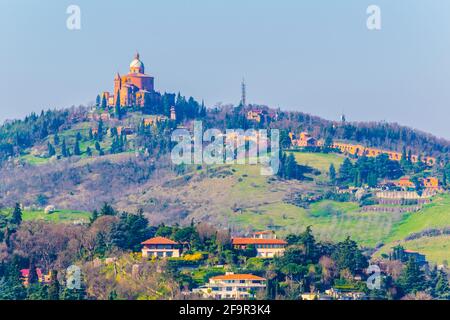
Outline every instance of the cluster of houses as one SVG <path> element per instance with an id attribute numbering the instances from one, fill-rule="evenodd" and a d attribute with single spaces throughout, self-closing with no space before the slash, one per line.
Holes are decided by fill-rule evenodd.
<path id="1" fill-rule="evenodd" d="M 375 148 L 366 147 L 362 145 L 345 143 L 343 142 L 333 141 L 330 148 L 340 150 L 342 153 L 352 155 L 372 157 L 376 157 L 382 154 L 387 154 L 390 160 L 399 161 L 402 159 L 402 153 L 386 150 Z M 306 148 L 307 147 L 324 147 L 324 141 L 313 138 L 309 133 L 305 132 L 301 132 L 299 136 L 297 136 L 291 132 L 289 134 L 291 141 L 291 145 L 294 147 Z M 417 155 L 411 155 L 411 162 L 415 163 L 421 161 L 422 161 L 428 165 L 433 165 L 436 163 L 436 159 L 433 157 L 421 157 Z"/>
<path id="2" fill-rule="evenodd" d="M 257 292 L 265 291 L 267 286 L 267 279 L 253 274 L 248 274 L 227 272 L 223 275 L 219 275 L 209 278 L 207 283 L 186 293 L 204 298 L 215 299 L 223 299 L 238 300 L 255 298 Z M 283 255 L 287 245 L 286 241 L 277 238 L 273 231 L 263 231 L 254 233 L 249 237 L 235 237 L 231 239 L 234 249 L 246 249 L 250 246 L 254 246 L 257 252 L 256 256 L 262 258 L 274 258 L 272 257 Z M 155 237 L 142 242 L 142 256 L 148 258 L 158 258 L 181 257 L 182 245 L 172 240 L 162 237 Z M 360 300 L 365 298 L 364 293 L 332 288 L 322 293 L 315 292 L 302 294 L 299 298 L 303 300 L 329 300 L 333 299 L 342 300 Z"/>
<path id="3" fill-rule="evenodd" d="M 257 257 L 266 258 L 272 258 L 283 254 L 287 245 L 286 241 L 277 238 L 273 231 L 254 232 L 251 237 L 238 237 L 232 238 L 232 244 L 235 249 L 246 249 L 250 246 L 254 246 L 257 252 Z M 178 243 L 165 237 L 155 237 L 142 242 L 142 257 L 153 257 L 157 258 L 176 257 L 181 257 L 182 246 Z"/>

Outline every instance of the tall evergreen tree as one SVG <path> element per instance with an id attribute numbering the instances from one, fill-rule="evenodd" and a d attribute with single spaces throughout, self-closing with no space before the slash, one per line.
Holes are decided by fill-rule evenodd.
<path id="1" fill-rule="evenodd" d="M 103 110 L 107 108 L 107 103 L 105 95 L 103 95 L 102 98 L 101 107 Z"/>
<path id="2" fill-rule="evenodd" d="M 75 142 L 74 149 L 74 150 L 73 154 L 77 156 L 81 155 L 80 145 L 79 144 L 79 139 L 77 135 Z"/>
<path id="3" fill-rule="evenodd" d="M 331 184 L 333 184 L 333 186 L 336 182 L 336 170 L 333 164 L 330 164 L 329 171 L 329 176 Z"/>
<path id="4" fill-rule="evenodd" d="M 67 149 L 66 142 L 65 138 L 63 138 L 61 148 L 61 153 L 63 157 L 68 157 L 69 155 L 69 153 Z"/>
<path id="5" fill-rule="evenodd" d="M 21 224 L 22 220 L 22 211 L 19 203 L 16 203 L 14 209 L 12 213 L 11 222 L 12 224 L 17 225 L 17 226 Z"/>
<path id="6" fill-rule="evenodd" d="M 48 290 L 48 300 L 59 300 L 60 298 L 60 285 L 58 280 L 57 277 L 58 274 L 56 270 L 53 270 L 51 273 L 51 279 L 50 284 Z"/>

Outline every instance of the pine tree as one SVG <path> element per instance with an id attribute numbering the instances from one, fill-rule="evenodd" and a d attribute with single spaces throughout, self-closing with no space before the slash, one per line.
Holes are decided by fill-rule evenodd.
<path id="1" fill-rule="evenodd" d="M 60 141 L 58 133 L 55 133 L 54 138 L 54 143 L 55 145 L 59 145 Z"/>
<path id="2" fill-rule="evenodd" d="M 101 108 L 104 110 L 107 108 L 107 103 L 105 95 L 102 96 Z"/>
<path id="3" fill-rule="evenodd" d="M 49 141 L 48 143 L 48 155 L 51 157 L 55 155 L 56 153 L 56 151 L 52 144 Z"/>
<path id="4" fill-rule="evenodd" d="M 336 172 L 335 168 L 333 164 L 330 164 L 329 171 L 329 175 L 331 184 L 333 184 L 333 186 L 336 182 Z"/>
<path id="5" fill-rule="evenodd" d="M 14 209 L 12 213 L 11 222 L 12 224 L 17 225 L 17 226 L 21 224 L 22 220 L 22 211 L 19 203 L 16 203 Z"/>
<path id="6" fill-rule="evenodd" d="M 93 140 L 93 135 L 92 128 L 90 128 L 89 131 L 88 135 L 89 133 L 89 140 Z"/>
<path id="7" fill-rule="evenodd" d="M 81 155 L 80 145 L 79 144 L 79 139 L 77 135 L 74 147 L 74 155 L 78 156 Z"/>
<path id="8" fill-rule="evenodd" d="M 405 269 L 398 280 L 400 286 L 405 294 L 414 293 L 425 290 L 427 286 L 424 272 L 420 268 L 420 267 L 413 258 L 410 258 L 407 263 Z"/>
<path id="9" fill-rule="evenodd" d="M 69 155 L 66 145 L 66 142 L 64 137 L 62 142 L 61 149 L 61 153 L 63 157 L 68 157 Z"/>
<path id="10" fill-rule="evenodd" d="M 353 181 L 354 177 L 353 169 L 353 165 L 349 159 L 347 158 L 345 158 L 345 159 L 339 170 L 339 181 L 343 183 L 348 183 L 352 181 Z"/>
<path id="11" fill-rule="evenodd" d="M 103 121 L 100 119 L 98 123 L 98 132 L 97 137 L 98 141 L 102 141 L 103 137 Z"/>
<path id="12" fill-rule="evenodd" d="M 121 105 L 121 101 L 120 90 L 119 92 L 118 90 L 117 95 L 115 106 L 116 110 L 118 109 L 120 110 Z"/>
<path id="13" fill-rule="evenodd" d="M 88 146 L 86 149 L 86 155 L 90 157 L 91 155 L 92 157 L 92 151 L 90 147 Z"/>

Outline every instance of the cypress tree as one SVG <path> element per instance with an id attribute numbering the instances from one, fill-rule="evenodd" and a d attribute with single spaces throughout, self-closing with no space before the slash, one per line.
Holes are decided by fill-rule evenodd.
<path id="1" fill-rule="evenodd" d="M 55 270 L 54 269 L 51 273 L 51 280 L 48 291 L 48 299 L 51 300 L 60 300 L 60 286 L 59 282 L 57 278 L 57 271 Z"/>
<path id="2" fill-rule="evenodd" d="M 11 223 L 16 225 L 20 225 L 22 221 L 22 211 L 19 203 L 16 203 L 14 209 L 12 213 Z"/>

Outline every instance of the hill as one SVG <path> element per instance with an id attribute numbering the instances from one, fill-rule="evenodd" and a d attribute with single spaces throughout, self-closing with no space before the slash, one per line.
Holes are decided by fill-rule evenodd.
<path id="1" fill-rule="evenodd" d="M 251 230 L 273 229 L 281 236 L 302 231 L 309 225 L 321 240 L 338 241 L 350 236 L 364 246 L 378 250 L 377 255 L 386 252 L 395 244 L 402 243 L 408 248 L 420 249 L 436 262 L 441 263 L 449 258 L 449 252 L 439 247 L 447 239 L 446 235 L 408 239 L 410 235 L 432 229 L 444 229 L 450 226 L 450 196 L 445 194 L 435 197 L 432 202 L 414 213 L 400 212 L 361 212 L 361 202 L 353 197 L 336 197 L 334 186 L 330 185 L 328 171 L 332 163 L 337 171 L 346 158 L 343 154 L 310 152 L 292 152 L 298 164 L 317 169 L 307 175 L 308 180 L 291 180 L 262 176 L 258 165 L 173 166 L 167 154 L 170 149 L 170 131 L 175 128 L 173 123 L 165 122 L 152 126 L 141 125 L 148 116 L 140 111 L 129 112 L 119 119 L 112 118 L 104 122 L 90 119 L 85 108 L 44 113 L 28 117 L 24 120 L 6 124 L 0 128 L 1 151 L 4 155 L 0 167 L 0 202 L 4 208 L 10 208 L 18 201 L 26 207 L 36 206 L 42 209 L 25 212 L 25 219 L 43 219 L 56 222 L 86 221 L 93 210 L 98 208 L 105 202 L 112 204 L 119 211 L 135 212 L 141 208 L 152 223 L 187 224 L 193 221 L 208 221 L 241 234 Z M 267 124 L 268 127 L 279 127 L 284 134 L 289 131 L 310 130 L 317 137 L 342 137 L 356 142 L 397 149 L 409 142 L 412 149 L 419 149 L 428 154 L 444 158 L 447 152 L 448 142 L 398 125 L 378 124 L 338 124 L 300 113 L 278 112 L 278 120 Z M 204 119 L 206 126 L 231 127 L 243 120 L 244 127 L 251 125 L 238 115 L 244 110 L 210 109 Z M 42 207 L 49 204 L 55 205 L 59 212 L 49 215 L 43 214 Z M 117 128 L 129 128 L 132 132 L 126 136 L 117 134 Z M 94 131 L 102 126 L 100 138 Z M 49 155 L 50 144 L 55 154 Z M 441 168 L 433 168 L 434 172 L 440 172 Z M 188 125 L 190 120 L 185 118 L 184 124 Z M 70 155 L 63 156 L 64 151 Z"/>

